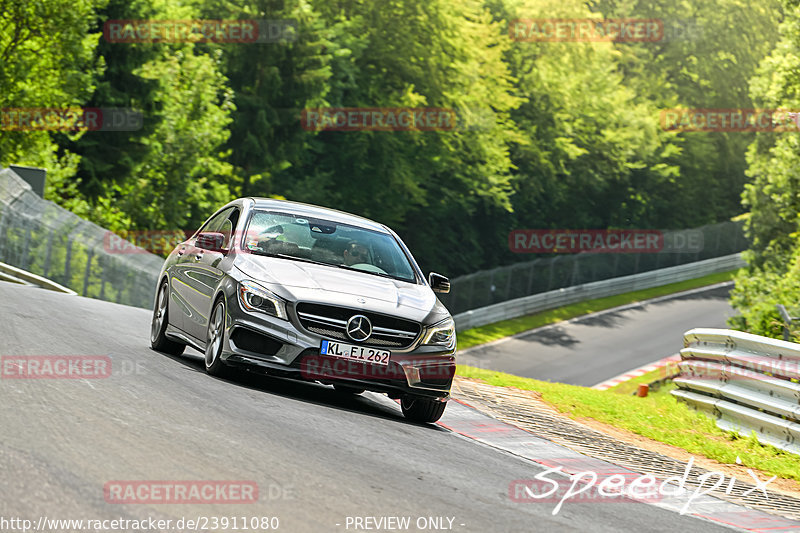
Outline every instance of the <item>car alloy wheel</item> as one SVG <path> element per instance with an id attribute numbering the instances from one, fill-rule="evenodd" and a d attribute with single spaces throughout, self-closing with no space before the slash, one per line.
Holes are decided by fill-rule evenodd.
<path id="1" fill-rule="evenodd" d="M 185 344 L 173 341 L 167 338 L 165 334 L 168 323 L 168 303 L 169 299 L 167 282 L 166 280 L 160 285 L 157 299 L 154 308 L 151 326 L 151 348 L 158 351 L 175 355 L 180 355 L 185 350 Z"/>

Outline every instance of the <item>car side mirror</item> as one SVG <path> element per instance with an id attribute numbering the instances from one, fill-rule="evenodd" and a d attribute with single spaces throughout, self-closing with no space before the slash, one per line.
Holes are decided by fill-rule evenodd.
<path id="1" fill-rule="evenodd" d="M 428 281 L 431 288 L 434 292 L 449 293 L 450 289 L 450 282 L 448 278 L 435 272 L 431 272 L 428 277 Z"/>
<path id="2" fill-rule="evenodd" d="M 222 233 L 214 232 L 205 232 L 199 234 L 195 242 L 195 246 L 202 249 L 217 252 L 221 252 L 224 241 L 224 236 Z"/>

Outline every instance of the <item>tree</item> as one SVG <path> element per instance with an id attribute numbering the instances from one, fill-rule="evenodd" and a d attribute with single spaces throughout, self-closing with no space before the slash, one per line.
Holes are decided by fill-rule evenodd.
<path id="1" fill-rule="evenodd" d="M 800 296 L 800 273 L 798 269 L 800 258 L 800 164 L 800 143 L 798 129 L 794 126 L 791 131 L 759 133 L 747 152 L 748 174 L 753 181 L 746 185 L 743 200 L 745 206 L 750 210 L 745 230 L 752 244 L 745 256 L 750 268 L 737 278 L 731 302 L 742 314 L 731 322 L 735 327 L 756 333 L 777 336 L 781 332 L 780 319 L 774 305 L 780 303 L 796 310 Z M 752 99 L 761 107 L 776 109 L 799 109 L 800 103 L 800 10 L 795 2 L 785 2 L 786 19 L 780 26 L 781 39 L 774 51 L 761 63 L 757 74 L 752 81 Z"/>
<path id="2" fill-rule="evenodd" d="M 0 6 L 0 109 L 61 108 L 80 105 L 93 93 L 95 76 L 102 70 L 104 64 L 93 55 L 100 34 L 92 33 L 95 10 L 104 4 L 104 0 L 49 0 L 45 2 L 30 2 L 23 0 L 6 0 Z M 48 168 L 47 197 L 85 214 L 87 206 L 78 193 L 73 179 L 79 159 L 71 152 L 59 149 L 52 139 L 58 134 L 47 131 L 19 130 L 19 123 L 17 127 L 5 126 L 0 130 L 0 166 L 19 164 Z M 77 132 L 72 138 L 80 136 Z"/>

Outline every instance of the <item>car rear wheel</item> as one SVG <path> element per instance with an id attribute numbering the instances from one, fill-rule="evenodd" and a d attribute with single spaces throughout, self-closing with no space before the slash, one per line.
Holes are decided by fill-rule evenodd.
<path id="1" fill-rule="evenodd" d="M 344 385 L 334 384 L 334 389 L 338 392 L 344 394 L 354 395 L 358 395 L 364 393 L 366 389 L 362 389 Z"/>
<path id="2" fill-rule="evenodd" d="M 220 298 L 215 304 L 210 318 L 208 324 L 205 353 L 205 368 L 208 374 L 220 377 L 227 375 L 229 369 L 220 358 L 222 350 L 224 337 L 226 311 L 224 298 Z"/>
<path id="3" fill-rule="evenodd" d="M 169 289 L 166 279 L 160 286 L 153 313 L 151 328 L 151 348 L 157 351 L 174 355 L 179 355 L 183 353 L 186 345 L 169 339 L 164 335 L 168 324 L 168 315 Z"/>
<path id="4" fill-rule="evenodd" d="M 403 397 L 401 400 L 401 408 L 404 416 L 411 421 L 426 423 L 432 423 L 438 421 L 441 417 L 446 407 L 446 402 L 444 402 L 428 399 Z"/>

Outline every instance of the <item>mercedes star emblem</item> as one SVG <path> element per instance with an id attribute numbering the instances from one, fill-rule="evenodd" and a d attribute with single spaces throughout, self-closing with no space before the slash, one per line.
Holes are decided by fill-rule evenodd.
<path id="1" fill-rule="evenodd" d="M 368 339 L 372 332 L 372 325 L 369 319 L 363 315 L 353 315 L 348 321 L 346 325 L 346 331 L 348 336 L 353 340 L 358 342 L 362 342 Z"/>

